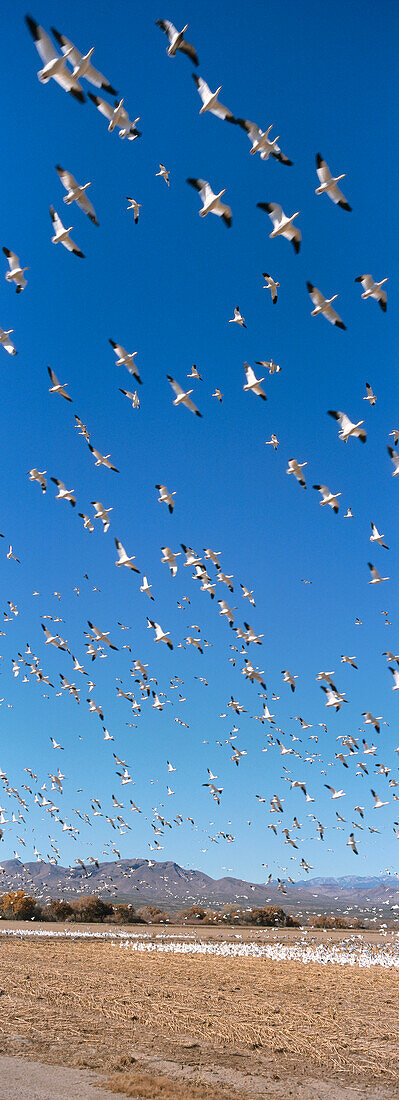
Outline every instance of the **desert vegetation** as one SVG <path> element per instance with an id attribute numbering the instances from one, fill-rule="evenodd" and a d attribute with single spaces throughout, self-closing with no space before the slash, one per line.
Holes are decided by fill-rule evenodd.
<path id="1" fill-rule="evenodd" d="M 228 904 L 218 912 L 195 905 L 172 914 L 156 906 L 149 905 L 136 909 L 130 903 L 110 903 L 94 895 L 83 895 L 70 902 L 63 900 L 53 899 L 43 905 L 22 890 L 8 892 L 0 896 L 0 919 L 60 922 L 134 924 L 207 925 L 227 925 L 273 927 L 298 927 L 300 923 L 278 906 L 269 906 L 243 909 Z"/>

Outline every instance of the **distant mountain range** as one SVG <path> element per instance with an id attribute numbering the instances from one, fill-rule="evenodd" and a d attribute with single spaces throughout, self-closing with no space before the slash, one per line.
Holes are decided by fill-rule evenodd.
<path id="1" fill-rule="evenodd" d="M 229 877 L 215 880 L 200 871 L 183 868 L 173 862 L 159 862 L 140 859 L 125 859 L 117 861 L 67 868 L 52 863 L 39 861 L 26 863 L 15 859 L 3 861 L 0 867 L 0 894 L 10 890 L 23 889 L 43 902 L 48 899 L 59 898 L 70 900 L 85 894 L 96 894 L 104 898 L 130 902 L 137 908 L 144 905 L 157 905 L 171 911 L 197 904 L 217 909 L 229 903 L 242 907 L 278 904 L 291 913 L 330 910 L 367 912 L 375 908 L 380 912 L 399 905 L 399 877 L 372 877 L 350 876 L 339 878 L 312 878 L 292 884 L 286 883 L 282 891 L 276 881 L 266 885 Z"/>

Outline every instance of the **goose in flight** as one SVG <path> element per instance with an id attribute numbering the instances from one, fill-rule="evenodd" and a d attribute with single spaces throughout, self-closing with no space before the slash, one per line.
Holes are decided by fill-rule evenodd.
<path id="1" fill-rule="evenodd" d="M 66 391 L 65 387 L 68 383 L 61 384 L 52 369 L 48 365 L 47 370 L 52 384 L 48 391 L 51 393 L 57 393 L 71 403 L 72 399 Z"/>
<path id="2" fill-rule="evenodd" d="M 265 445 L 272 445 L 275 451 L 276 452 L 279 445 L 279 441 L 275 433 L 272 433 L 270 439 L 266 441 L 265 440 Z"/>
<path id="3" fill-rule="evenodd" d="M 123 389 L 119 388 L 119 391 L 131 401 L 132 407 L 134 409 L 140 409 L 140 400 L 137 390 L 133 394 L 131 391 L 127 391 Z"/>
<path id="4" fill-rule="evenodd" d="M 341 496 L 341 493 L 333 494 L 326 486 L 322 485 L 318 485 L 314 484 L 313 488 L 321 493 L 322 498 L 320 502 L 320 506 L 326 505 L 330 505 L 333 509 L 336 515 L 339 510 L 338 497 Z"/>
<path id="5" fill-rule="evenodd" d="M 396 476 L 399 475 L 399 456 L 397 452 L 393 448 L 388 445 L 387 449 L 391 459 L 394 466 L 394 470 L 393 471 L 392 476 Z"/>
<path id="6" fill-rule="evenodd" d="M 161 559 L 161 563 L 168 564 L 173 579 L 177 574 L 178 569 L 176 561 L 177 556 L 180 556 L 180 552 L 175 553 L 168 547 L 162 547 L 161 549 L 163 557 Z"/>
<path id="7" fill-rule="evenodd" d="M 119 470 L 114 466 L 110 460 L 110 454 L 104 456 L 88 442 L 88 446 L 95 459 L 95 465 L 100 466 L 102 465 L 115 472 L 119 472 Z"/>
<path id="8" fill-rule="evenodd" d="M 363 288 L 362 299 L 365 299 L 371 297 L 377 300 L 383 312 L 386 312 L 387 308 L 387 295 L 385 291 L 380 288 L 388 281 L 388 276 L 379 282 L 374 282 L 373 277 L 369 274 L 368 274 L 355 277 L 355 282 L 360 282 Z"/>
<path id="9" fill-rule="evenodd" d="M 277 290 L 280 286 L 280 283 L 273 278 L 274 277 L 265 272 L 264 271 L 263 277 L 266 281 L 263 288 L 270 290 L 273 304 L 276 304 L 278 299 Z"/>
<path id="10" fill-rule="evenodd" d="M 203 416 L 191 400 L 189 395 L 193 392 L 193 390 L 185 391 L 181 388 L 177 381 L 175 381 L 170 375 L 166 375 L 167 379 L 171 386 L 176 396 L 172 403 L 176 406 L 183 405 L 199 417 Z"/>
<path id="11" fill-rule="evenodd" d="M 147 624 L 148 628 L 154 629 L 155 633 L 154 642 L 164 641 L 170 650 L 173 650 L 173 644 L 170 638 L 170 632 L 164 632 L 161 626 L 151 620 L 147 616 Z"/>
<path id="12" fill-rule="evenodd" d="M 372 533 L 370 536 L 370 541 L 379 543 L 383 548 L 390 549 L 383 541 L 384 536 L 380 534 L 375 524 L 371 520 L 371 527 Z"/>
<path id="13" fill-rule="evenodd" d="M 326 193 L 334 203 L 339 205 L 343 209 L 350 212 L 352 209 L 337 185 L 339 181 L 345 178 L 345 173 L 337 177 L 332 177 L 330 170 L 325 160 L 324 160 L 319 153 L 316 156 L 316 171 L 320 182 L 320 186 L 316 188 L 315 193 L 319 195 Z"/>
<path id="14" fill-rule="evenodd" d="M 146 575 L 143 575 L 143 582 L 141 586 L 140 584 L 140 591 L 143 593 L 148 595 L 150 599 L 154 601 L 154 597 L 151 592 L 150 590 L 152 586 L 148 581 Z"/>
<path id="15" fill-rule="evenodd" d="M 226 189 L 222 189 L 219 193 L 215 194 L 207 181 L 202 179 L 187 178 L 187 183 L 197 190 L 200 195 L 203 205 L 198 214 L 202 217 L 206 217 L 210 212 L 221 218 L 225 225 L 230 229 L 232 222 L 232 212 L 230 207 L 220 201 L 222 197 L 226 192 Z"/>
<path id="16" fill-rule="evenodd" d="M 86 194 L 87 188 L 91 186 L 90 181 L 84 185 L 79 185 L 72 174 L 58 165 L 56 165 L 56 170 L 62 184 L 67 192 L 63 199 L 64 203 L 68 205 L 74 201 L 97 227 L 99 224 L 94 209 Z"/>
<path id="17" fill-rule="evenodd" d="M 325 788 L 329 790 L 331 793 L 331 797 L 332 799 L 336 799 L 345 796 L 345 792 L 341 789 L 337 790 L 331 786 L 326 784 L 324 784 Z"/>
<path id="18" fill-rule="evenodd" d="M 252 391 L 257 396 L 261 397 L 265 402 L 267 399 L 266 395 L 260 383 L 265 379 L 257 379 L 253 370 L 247 362 L 244 362 L 244 369 L 246 378 L 246 382 L 243 387 L 243 391 Z"/>
<path id="19" fill-rule="evenodd" d="M 91 502 L 91 503 L 95 510 L 95 519 L 100 518 L 103 524 L 104 532 L 105 534 L 108 530 L 110 525 L 109 514 L 113 509 L 112 507 L 107 509 L 105 509 L 101 502 Z"/>
<path id="20" fill-rule="evenodd" d="M 37 481 L 40 485 L 43 493 L 45 493 L 47 485 L 46 479 L 44 475 L 45 475 L 47 471 L 40 471 L 33 467 L 29 472 L 29 480 L 33 481 Z"/>
<path id="21" fill-rule="evenodd" d="M 372 407 L 376 405 L 377 399 L 376 395 L 373 392 L 372 388 L 369 383 L 366 382 L 366 394 L 363 398 L 363 400 L 367 400 L 370 404 Z"/>
<path id="22" fill-rule="evenodd" d="M 141 385 L 142 383 L 138 369 L 134 361 L 137 352 L 127 353 L 124 347 L 118 344 L 111 339 L 109 341 L 117 357 L 115 365 L 124 365 L 130 374 L 134 376 Z"/>
<path id="23" fill-rule="evenodd" d="M 341 439 L 347 443 L 348 440 L 351 436 L 360 439 L 361 443 L 365 443 L 367 438 L 366 432 L 362 426 L 365 422 L 363 420 L 356 423 L 352 423 L 347 415 L 340 411 L 328 410 L 328 415 L 330 415 L 339 422 L 340 428 L 338 435 L 340 439 Z"/>
<path id="24" fill-rule="evenodd" d="M 269 236 L 271 240 L 280 234 L 291 242 L 297 255 L 300 251 L 301 233 L 297 227 L 293 225 L 294 219 L 298 216 L 300 212 L 294 213 L 291 217 L 287 217 L 279 204 L 273 203 L 257 203 L 257 207 L 266 212 L 269 216 L 273 225 L 273 230 Z"/>
<path id="25" fill-rule="evenodd" d="M 340 328 L 346 331 L 346 326 L 342 321 L 336 311 L 331 307 L 331 303 L 338 298 L 337 294 L 333 296 L 329 299 L 325 299 L 321 293 L 314 285 L 307 281 L 307 288 L 310 296 L 315 308 L 311 311 L 311 316 L 316 316 L 320 314 L 324 315 L 327 320 L 335 326 Z"/>
<path id="26" fill-rule="evenodd" d="M 70 49 L 61 55 L 58 54 L 50 38 L 41 26 L 28 15 L 25 19 L 41 59 L 44 63 L 43 68 L 38 71 L 38 78 L 41 83 L 46 83 L 52 78 L 65 90 L 81 102 L 85 102 L 85 95 L 77 79 L 66 69 L 66 60 L 72 54 Z"/>
<path id="27" fill-rule="evenodd" d="M 218 101 L 218 96 L 222 89 L 220 85 L 213 94 L 210 89 L 207 83 L 200 77 L 195 74 L 192 74 L 199 94 L 202 101 L 202 106 L 199 112 L 200 115 L 208 111 L 220 119 L 235 123 L 235 119 L 231 111 Z"/>
<path id="28" fill-rule="evenodd" d="M 73 490 L 67 490 L 65 484 L 60 480 L 52 477 L 51 479 L 53 483 L 57 484 L 58 492 L 56 495 L 56 499 L 64 499 L 70 502 L 74 508 L 76 504 L 76 499 L 73 495 Z"/>
<path id="29" fill-rule="evenodd" d="M 70 237 L 69 234 L 73 227 L 65 228 L 58 214 L 52 205 L 49 210 L 54 230 L 54 234 L 51 239 L 52 243 L 56 244 L 61 243 L 68 251 L 73 253 L 81 258 L 84 258 L 84 254 L 73 241 Z"/>
<path id="30" fill-rule="evenodd" d="M 141 132 L 136 127 L 139 117 L 132 122 L 126 110 L 123 105 L 124 101 L 123 97 L 119 102 L 116 99 L 114 108 L 110 103 L 90 92 L 88 92 L 89 97 L 102 115 L 108 120 L 108 131 L 111 132 L 117 127 L 121 139 L 127 138 L 129 141 L 133 141 L 137 138 L 141 136 Z"/>
<path id="31" fill-rule="evenodd" d="M 118 559 L 115 564 L 118 566 L 125 566 L 137 573 L 141 571 L 133 564 L 134 556 L 130 557 L 127 554 L 120 540 L 115 537 L 115 544 L 117 551 L 118 555 Z"/>
<path id="32" fill-rule="evenodd" d="M 13 356 L 17 354 L 17 350 L 14 345 L 10 337 L 14 330 L 13 329 L 7 330 L 3 330 L 0 326 L 0 343 L 8 353 Z"/>
<path id="33" fill-rule="evenodd" d="M 24 276 L 25 271 L 30 269 L 27 267 L 21 268 L 19 259 L 17 255 L 3 245 L 3 252 L 7 258 L 10 270 L 6 273 L 5 278 L 7 282 L 15 282 L 16 286 L 16 293 L 20 293 L 27 285 L 27 281 Z"/>
<path id="34" fill-rule="evenodd" d="M 239 118 L 235 120 L 240 127 L 247 133 L 251 143 L 251 148 L 250 152 L 253 156 L 259 151 L 261 160 L 266 160 L 271 156 L 286 166 L 292 166 L 293 162 L 283 154 L 277 143 L 279 137 L 269 140 L 269 135 L 273 125 L 272 123 L 264 133 L 256 124 L 251 121 Z"/>
<path id="35" fill-rule="evenodd" d="M 247 328 L 244 317 L 241 315 L 240 311 L 239 306 L 235 306 L 233 318 L 229 319 L 229 323 L 236 323 L 243 327 Z"/>
<path id="36" fill-rule="evenodd" d="M 184 35 L 188 28 L 186 24 L 179 33 L 173 23 L 167 20 L 156 20 L 156 25 L 166 34 L 169 44 L 166 51 L 169 57 L 174 57 L 177 51 L 182 52 L 188 56 L 195 66 L 199 65 L 198 57 L 195 48 L 188 42 L 184 39 Z"/>
<path id="37" fill-rule="evenodd" d="M 307 464 L 307 462 L 301 463 L 297 463 L 296 459 L 291 459 L 288 463 L 288 467 L 286 471 L 287 475 L 293 473 L 299 484 L 306 490 L 306 482 L 304 477 L 301 471 Z"/>
<path id="38" fill-rule="evenodd" d="M 13 549 L 11 544 L 10 543 L 9 548 L 6 556 L 8 560 L 14 559 L 18 564 L 21 564 L 19 559 L 17 558 L 13 552 Z"/>
<path id="39" fill-rule="evenodd" d="M 223 393 L 216 386 L 215 391 L 212 395 L 212 397 L 217 399 L 221 404 L 223 400 Z"/>
<path id="40" fill-rule="evenodd" d="M 392 690 L 397 691 L 395 690 L 399 690 L 399 671 L 396 667 L 396 669 L 389 665 L 390 666 L 388 666 L 394 678 L 394 682 Z"/>
<path id="41" fill-rule="evenodd" d="M 128 211 L 133 210 L 134 220 L 135 224 L 137 224 L 139 220 L 139 211 L 142 205 L 141 203 L 137 203 L 133 198 L 127 196 L 127 200 L 130 205 L 127 208 Z"/>
<path id="42" fill-rule="evenodd" d="M 93 633 L 95 642 L 100 643 L 107 646 L 113 650 L 117 652 L 117 647 L 109 641 L 109 632 L 102 632 L 96 627 L 88 619 L 88 624 L 90 629 Z"/>
<path id="43" fill-rule="evenodd" d="M 160 496 L 158 498 L 158 502 L 162 503 L 166 503 L 169 509 L 170 514 L 174 513 L 173 512 L 174 506 L 174 502 L 173 498 L 176 494 L 176 491 L 170 493 L 165 485 L 158 484 L 154 487 L 160 492 Z"/>
<path id="44" fill-rule="evenodd" d="M 368 583 L 371 584 L 376 584 L 381 583 L 390 579 L 389 577 L 381 577 L 380 573 L 372 563 L 368 561 L 368 566 L 370 570 L 371 577 Z"/>
<path id="45" fill-rule="evenodd" d="M 113 96 L 118 95 L 116 91 L 105 77 L 90 63 L 94 52 L 94 46 L 89 50 L 87 54 L 82 55 L 75 45 L 53 27 L 51 27 L 51 31 L 62 50 L 62 53 L 67 57 L 69 62 L 73 67 L 72 76 L 78 80 L 84 77 L 87 81 L 96 87 L 102 89 Z"/>
<path id="46" fill-rule="evenodd" d="M 374 809 L 381 808 L 390 804 L 386 801 L 382 801 L 375 791 L 371 788 L 371 794 L 373 795 L 374 801 Z"/>
<path id="47" fill-rule="evenodd" d="M 283 681 L 289 684 L 292 692 L 295 692 L 295 680 L 299 677 L 296 675 L 292 675 L 289 670 L 282 670 Z"/>
<path id="48" fill-rule="evenodd" d="M 358 855 L 358 849 L 357 849 L 355 840 L 354 833 L 352 832 L 347 843 L 347 846 L 351 847 L 351 848 L 354 853 L 354 854 Z"/>
<path id="49" fill-rule="evenodd" d="M 166 167 L 161 163 L 160 162 L 159 168 L 159 172 L 155 173 L 156 177 L 163 177 L 168 187 L 170 186 L 170 171 L 166 169 Z"/>
<path id="50" fill-rule="evenodd" d="M 80 518 L 82 518 L 83 522 L 84 529 L 88 529 L 89 533 L 93 533 L 94 531 L 94 526 L 89 516 L 88 516 L 84 513 L 78 513 Z"/>
<path id="51" fill-rule="evenodd" d="M 64 641 L 57 635 L 52 635 L 46 626 L 42 623 L 41 625 L 46 639 L 45 643 L 46 645 L 51 644 L 57 648 L 61 650 L 66 650 L 66 645 Z"/>

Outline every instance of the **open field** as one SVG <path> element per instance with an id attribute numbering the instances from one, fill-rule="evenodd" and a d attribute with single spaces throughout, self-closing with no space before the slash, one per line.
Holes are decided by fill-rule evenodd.
<path id="1" fill-rule="evenodd" d="M 398 1023 L 399 969 L 322 965 L 288 961 L 283 963 L 257 958 L 142 953 L 109 941 L 40 938 L 34 937 L 0 937 L 0 1052 L 72 1067 L 88 1067 L 99 1072 L 109 1087 L 143 1100 L 225 1100 L 226 1096 L 250 1100 L 260 1097 L 282 1100 L 291 1095 L 306 1100 L 367 1097 L 373 1100 L 389 1100 L 399 1096 Z M 259 933 L 263 941 L 287 942 L 287 931 Z M 227 940 L 227 930 L 209 929 L 200 933 Z M 318 933 L 315 941 L 329 943 L 340 934 Z M 165 933 L 165 929 L 150 929 L 150 939 Z M 371 934 L 385 946 L 392 938 Z"/>

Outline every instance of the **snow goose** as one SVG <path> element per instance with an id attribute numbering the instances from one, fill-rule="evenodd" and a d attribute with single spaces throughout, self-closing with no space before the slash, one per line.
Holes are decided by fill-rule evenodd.
<path id="1" fill-rule="evenodd" d="M 13 356 L 17 354 L 17 351 L 10 337 L 14 330 L 13 329 L 7 330 L 3 330 L 0 326 L 0 343 L 9 354 Z"/>
<path id="2" fill-rule="evenodd" d="M 100 466 L 102 465 L 111 470 L 119 473 L 119 470 L 114 466 L 110 460 L 110 454 L 104 456 L 95 448 L 88 442 L 88 446 L 95 459 L 95 465 Z"/>
<path id="3" fill-rule="evenodd" d="M 37 481 L 40 485 L 43 493 L 45 493 L 47 485 L 46 479 L 44 475 L 45 475 L 47 471 L 40 471 L 33 467 L 29 472 L 29 481 Z"/>
<path id="4" fill-rule="evenodd" d="M 331 303 L 338 298 L 337 294 L 333 296 L 329 299 L 325 299 L 319 290 L 307 280 L 307 288 L 310 296 L 315 308 L 311 311 L 311 316 L 316 316 L 320 314 L 324 315 L 327 320 L 335 326 L 345 330 L 346 326 L 342 321 L 336 311 L 331 307 Z"/>
<path id="5" fill-rule="evenodd" d="M 366 382 L 366 395 L 362 399 L 368 401 L 372 407 L 376 405 L 377 399 L 376 395 L 373 392 L 373 390 L 369 383 Z"/>
<path id="6" fill-rule="evenodd" d="M 234 309 L 234 313 L 233 318 L 229 319 L 229 323 L 236 323 L 243 327 L 247 327 L 245 322 L 245 318 L 241 315 L 240 310 L 238 305 Z"/>
<path id="7" fill-rule="evenodd" d="M 355 840 L 354 833 L 352 832 L 347 843 L 347 846 L 351 847 L 352 850 L 354 854 L 358 855 L 358 849 L 357 849 Z"/>
<path id="8" fill-rule="evenodd" d="M 89 516 L 88 516 L 84 513 L 78 513 L 80 518 L 82 518 L 83 522 L 84 529 L 88 529 L 89 533 L 93 533 L 94 531 L 94 525 L 91 520 Z"/>
<path id="9" fill-rule="evenodd" d="M 84 77 L 91 84 L 106 91 L 113 96 L 116 96 L 116 91 L 105 77 L 90 63 L 94 52 L 94 46 L 83 56 L 75 45 L 63 35 L 58 32 L 54 27 L 51 27 L 51 31 L 62 50 L 62 53 L 67 57 L 69 62 L 73 67 L 72 77 L 79 80 Z"/>
<path id="10" fill-rule="evenodd" d="M 7 282 L 15 282 L 16 286 L 16 293 L 20 293 L 27 285 L 27 281 L 24 276 L 25 271 L 30 269 L 27 267 L 21 268 L 20 262 L 18 256 L 13 252 L 4 246 L 3 247 L 3 252 L 7 258 L 10 270 L 6 273 L 5 278 Z"/>
<path id="11" fill-rule="evenodd" d="M 371 788 L 371 793 L 374 799 L 374 809 L 381 808 L 390 804 L 386 800 L 385 802 L 381 800 L 377 793 L 372 789 Z"/>
<path id="12" fill-rule="evenodd" d="M 273 278 L 274 277 L 265 272 L 264 271 L 263 277 L 266 281 L 263 288 L 270 290 L 273 304 L 276 304 L 278 299 L 277 290 L 280 286 L 280 283 Z"/>
<path id="13" fill-rule="evenodd" d="M 150 599 L 154 601 L 154 597 L 151 592 L 150 590 L 152 586 L 153 585 L 149 584 L 146 575 L 143 575 L 143 582 L 141 586 L 140 584 L 140 591 L 143 593 L 148 595 Z"/>
<path id="14" fill-rule="evenodd" d="M 119 391 L 131 401 L 132 407 L 134 409 L 140 409 L 140 400 L 137 390 L 133 394 L 131 391 L 127 391 L 123 389 L 119 388 Z"/>
<path id="15" fill-rule="evenodd" d="M 111 132 L 117 127 L 121 139 L 127 138 L 127 140 L 132 141 L 141 136 L 141 132 L 137 128 L 137 123 L 141 118 L 139 117 L 132 122 L 126 110 L 123 105 L 124 99 L 122 98 L 119 102 L 115 100 L 115 107 L 103 99 L 89 92 L 89 97 L 99 111 L 108 121 L 108 131 Z"/>
<path id="16" fill-rule="evenodd" d="M 375 524 L 371 520 L 371 527 L 372 533 L 370 536 L 370 541 L 379 543 L 383 548 L 390 549 L 383 541 L 384 536 L 380 534 Z"/>
<path id="17" fill-rule="evenodd" d="M 156 177 L 160 177 L 164 179 L 168 187 L 170 186 L 170 171 L 166 169 L 166 167 L 161 163 L 160 162 L 159 168 L 159 172 L 155 173 Z"/>
<path id="18" fill-rule="evenodd" d="M 336 515 L 339 510 L 338 497 L 341 496 L 341 493 L 333 494 L 326 486 L 322 485 L 318 485 L 314 484 L 313 488 L 321 493 L 322 499 L 320 502 L 320 506 L 326 505 L 330 505 L 333 509 Z"/>
<path id="19" fill-rule="evenodd" d="M 393 675 L 394 681 L 392 690 L 397 691 L 395 690 L 399 690 L 399 670 L 394 668 L 393 667 L 389 665 L 389 669 Z"/>
<path id="20" fill-rule="evenodd" d="M 71 403 L 72 399 L 66 391 L 65 387 L 68 383 L 61 384 L 57 377 L 52 369 L 48 365 L 47 370 L 52 384 L 48 391 L 51 393 L 57 393 Z"/>
<path id="21" fill-rule="evenodd" d="M 124 365 L 130 374 L 134 376 L 141 385 L 142 383 L 138 369 L 134 361 L 135 357 L 138 353 L 136 351 L 132 353 L 127 353 L 124 347 L 118 344 L 111 339 L 109 341 L 117 357 L 115 365 Z"/>
<path id="22" fill-rule="evenodd" d="M 125 566 L 137 573 L 141 571 L 133 564 L 134 556 L 130 557 L 127 554 L 125 549 L 119 539 L 115 538 L 115 545 L 117 550 L 118 558 L 116 562 L 116 566 Z"/>
<path id="23" fill-rule="evenodd" d="M 184 26 L 182 30 L 178 31 L 171 21 L 165 20 L 156 20 L 156 24 L 167 36 L 169 44 L 166 51 L 169 57 L 174 57 L 177 51 L 182 52 L 188 56 L 195 66 L 199 65 L 198 57 L 195 48 L 188 42 L 184 39 L 184 35 L 188 28 L 188 24 Z"/>
<path id="24" fill-rule="evenodd" d="M 292 692 L 295 692 L 295 680 L 299 677 L 296 675 L 292 675 L 289 670 L 282 670 L 283 682 L 288 683 L 290 686 Z"/>
<path id="25" fill-rule="evenodd" d="M 380 573 L 372 563 L 368 561 L 368 566 L 370 570 L 371 575 L 370 579 L 368 583 L 371 584 L 376 584 L 381 583 L 390 579 L 389 577 L 381 577 Z"/>
<path id="26" fill-rule="evenodd" d="M 128 211 L 133 210 L 134 220 L 135 224 L 137 224 L 139 220 L 139 211 L 142 205 L 141 203 L 137 203 L 133 198 L 127 196 L 127 200 L 130 205 L 127 208 Z"/>
<path id="27" fill-rule="evenodd" d="M 218 96 L 222 89 L 222 85 L 218 87 L 215 92 L 212 93 L 207 83 L 200 77 L 195 74 L 192 74 L 199 94 L 202 101 L 202 106 L 199 112 L 200 115 L 208 111 L 220 119 L 235 123 L 235 119 L 231 111 L 218 101 Z"/>
<path id="28" fill-rule="evenodd" d="M 275 451 L 276 452 L 279 445 L 279 441 L 275 433 L 272 433 L 270 439 L 266 441 L 265 440 L 265 445 L 272 445 Z"/>
<path id="29" fill-rule="evenodd" d="M 388 445 L 387 449 L 391 459 L 394 466 L 394 470 L 393 471 L 392 476 L 396 476 L 399 475 L 399 456 L 397 452 L 393 448 Z"/>
<path id="30" fill-rule="evenodd" d="M 44 64 L 43 68 L 38 71 L 38 78 L 41 83 L 46 83 L 52 78 L 65 90 L 81 102 L 85 102 L 85 96 L 79 83 L 66 67 L 66 61 L 72 52 L 69 50 L 60 56 L 57 52 L 49 36 L 39 24 L 29 15 L 25 19 L 36 46 L 38 53 Z"/>
<path id="31" fill-rule="evenodd" d="M 84 259 L 84 254 L 73 241 L 70 237 L 69 234 L 73 227 L 65 228 L 58 214 L 52 205 L 49 210 L 54 230 L 54 234 L 51 239 L 52 243 L 56 244 L 61 243 L 68 251 L 73 253 L 79 257 Z"/>
<path id="32" fill-rule="evenodd" d="M 358 438 L 363 443 L 365 443 L 367 438 L 366 432 L 362 427 L 364 421 L 353 423 L 346 414 L 340 411 L 332 410 L 328 410 L 328 414 L 338 421 L 340 426 L 339 434 L 339 438 L 347 443 L 348 439 L 352 437 Z"/>
<path id="33" fill-rule="evenodd" d="M 287 475 L 293 473 L 296 479 L 301 486 L 306 490 L 306 482 L 304 477 L 301 471 L 307 464 L 307 462 L 302 463 L 298 463 L 296 459 L 291 459 L 288 463 L 288 467 L 286 471 Z"/>
<path id="34" fill-rule="evenodd" d="M 337 177 L 332 177 L 330 170 L 325 160 L 324 160 L 319 153 L 316 156 L 316 171 L 321 185 L 314 191 L 318 195 L 325 193 L 330 197 L 333 202 L 345 210 L 350 212 L 352 209 L 345 198 L 343 194 L 337 186 L 339 181 L 345 178 L 345 173 Z"/>
<path id="35" fill-rule="evenodd" d="M 249 120 L 239 118 L 235 120 L 240 127 L 247 133 L 251 143 L 251 154 L 253 155 L 259 152 L 262 160 L 266 160 L 271 156 L 286 166 L 292 166 L 293 162 L 283 154 L 279 146 L 277 145 L 278 137 L 269 139 L 269 135 L 274 124 L 270 125 L 266 131 L 262 131 L 258 126 Z"/>
<path id="36" fill-rule="evenodd" d="M 101 502 L 91 502 L 91 503 L 95 510 L 95 519 L 101 519 L 103 524 L 104 532 L 105 534 L 108 530 L 110 525 L 109 514 L 113 509 L 112 507 L 107 509 L 105 509 Z"/>
<path id="37" fill-rule="evenodd" d="M 164 641 L 167 645 L 170 650 L 174 649 L 173 648 L 173 644 L 170 638 L 170 632 L 164 632 L 160 625 L 152 621 L 147 617 L 147 624 L 148 628 L 152 628 L 155 632 L 154 642 Z"/>
<path id="38" fill-rule="evenodd" d="M 163 557 L 161 559 L 161 563 L 168 564 L 171 574 L 173 578 L 177 575 L 177 569 L 178 569 L 176 561 L 177 556 L 181 556 L 179 551 L 175 553 L 168 547 L 162 547 L 161 549 Z"/>
<path id="39" fill-rule="evenodd" d="M 294 219 L 298 216 L 300 212 L 295 212 L 291 217 L 287 217 L 279 204 L 273 203 L 257 203 L 257 207 L 268 213 L 273 225 L 273 229 L 269 239 L 272 239 L 279 235 L 281 235 L 292 242 L 295 252 L 299 254 L 301 239 L 302 239 L 300 230 L 293 225 Z"/>
<path id="40" fill-rule="evenodd" d="M 187 178 L 187 183 L 197 190 L 200 195 L 203 205 L 198 214 L 202 217 L 208 216 L 206 214 L 212 213 L 221 218 L 226 226 L 230 229 L 232 222 L 232 212 L 230 207 L 220 201 L 222 197 L 226 192 L 226 189 L 222 189 L 219 193 L 215 194 L 207 180 L 192 178 Z"/>
<path id="41" fill-rule="evenodd" d="M 373 277 L 369 274 L 368 274 L 355 277 L 355 282 L 360 282 L 363 288 L 363 292 L 361 296 L 364 299 L 372 297 L 378 301 L 383 312 L 386 312 L 387 308 L 387 293 L 380 288 L 388 281 L 388 276 L 379 282 L 374 282 Z"/>
<path id="42" fill-rule="evenodd" d="M 176 494 L 177 491 L 169 492 L 166 486 L 158 484 L 154 487 L 160 492 L 160 496 L 158 498 L 158 502 L 167 504 L 170 514 L 174 513 L 173 512 L 174 506 L 174 502 L 173 498 Z"/>
<path id="43" fill-rule="evenodd" d="M 172 403 L 176 406 L 183 405 L 199 417 L 203 416 L 191 400 L 189 395 L 193 392 L 193 390 L 185 391 L 182 389 L 178 382 L 173 379 L 170 375 L 166 375 L 167 379 L 171 386 L 176 396 Z"/>
<path id="44" fill-rule="evenodd" d="M 58 165 L 56 165 L 56 170 L 61 182 L 67 193 L 63 199 L 64 203 L 68 205 L 74 201 L 97 227 L 99 224 L 94 209 L 86 194 L 87 188 L 91 186 L 90 182 L 83 185 L 79 185 L 72 174 Z"/>
<path id="45" fill-rule="evenodd" d="M 247 362 L 244 362 L 244 369 L 246 378 L 246 382 L 243 387 L 243 391 L 252 391 L 257 396 L 261 397 L 265 402 L 267 399 L 266 395 L 260 383 L 265 379 L 257 379 L 253 370 Z"/>
<path id="46" fill-rule="evenodd" d="M 69 501 L 74 508 L 76 504 L 76 499 L 73 495 L 73 490 L 67 490 L 65 484 L 60 480 L 52 477 L 51 479 L 53 483 L 55 483 L 58 489 L 58 493 L 56 495 L 56 499 L 63 499 Z"/>

